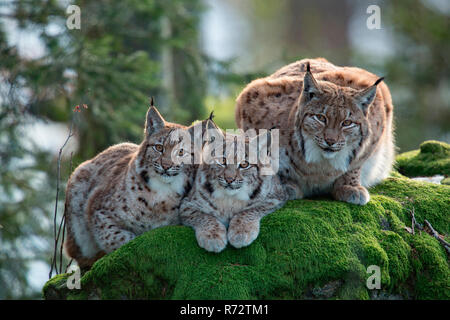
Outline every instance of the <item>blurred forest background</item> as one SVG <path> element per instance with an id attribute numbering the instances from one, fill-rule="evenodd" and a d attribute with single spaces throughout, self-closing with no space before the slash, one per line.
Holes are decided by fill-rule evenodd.
<path id="1" fill-rule="evenodd" d="M 251 80 L 271 73 L 281 66 L 302 58 L 322 56 L 339 65 L 357 65 L 384 77 L 392 92 L 395 109 L 397 142 L 400 152 L 416 148 L 424 139 L 450 140 L 449 24 L 450 2 L 446 0 L 349 1 L 265 0 L 84 0 L 74 1 L 52 0 L 0 0 L 0 299 L 21 298 L 40 298 L 40 290 L 48 276 L 53 246 L 53 218 L 58 150 L 66 139 L 71 120 L 75 119 L 75 135 L 63 153 L 59 218 L 62 214 L 64 195 L 64 183 L 74 167 L 112 144 L 124 141 L 140 142 L 149 96 L 156 96 L 156 104 L 166 119 L 184 124 L 203 118 L 214 108 L 217 122 L 225 128 L 234 128 L 234 101 L 241 89 Z M 71 3 L 81 7 L 81 30 L 66 28 L 67 8 Z M 381 29 L 369 30 L 366 25 L 368 7 L 371 3 L 381 7 Z M 90 107 L 79 113 L 73 113 L 75 106 L 84 104 Z"/>

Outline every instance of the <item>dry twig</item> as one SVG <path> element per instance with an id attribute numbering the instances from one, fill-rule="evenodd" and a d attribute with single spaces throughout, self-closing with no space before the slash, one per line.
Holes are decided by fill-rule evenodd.
<path id="1" fill-rule="evenodd" d="M 415 226 L 418 230 L 427 232 L 429 234 L 439 241 L 449 255 L 450 255 L 450 244 L 444 240 L 444 238 L 434 229 L 429 221 L 425 219 L 424 221 L 425 227 L 416 221 L 415 217 L 415 213 L 414 206 L 411 211 L 410 209 L 412 223 L 411 221 L 412 228 L 406 227 L 404 227 L 409 233 L 414 234 Z"/>
<path id="2" fill-rule="evenodd" d="M 62 237 L 64 242 L 65 224 L 65 213 L 64 213 L 60 223 L 57 231 L 56 223 L 58 210 L 58 204 L 60 184 L 61 159 L 63 150 L 66 146 L 68 142 L 74 134 L 73 132 L 74 122 L 73 118 L 70 126 L 69 133 L 63 145 L 59 150 L 58 158 L 57 163 L 57 179 L 56 194 L 54 215 L 53 219 L 54 225 L 54 248 L 53 257 L 51 263 L 51 268 L 49 274 L 49 278 L 51 278 L 54 270 L 58 275 L 62 270 L 62 250 L 63 242 L 61 245 L 60 268 L 58 269 L 57 257 L 58 251 L 58 243 L 62 232 L 63 233 Z"/>
<path id="3" fill-rule="evenodd" d="M 425 219 L 424 222 L 428 228 L 430 232 L 429 233 L 441 243 L 447 252 L 449 255 L 450 253 L 450 244 L 443 239 L 435 229 L 434 229 L 429 221 Z"/>

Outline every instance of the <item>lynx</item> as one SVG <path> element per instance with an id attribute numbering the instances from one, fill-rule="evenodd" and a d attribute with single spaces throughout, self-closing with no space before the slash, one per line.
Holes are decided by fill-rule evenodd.
<path id="1" fill-rule="evenodd" d="M 375 75 L 365 70 L 353 67 L 338 67 L 322 58 L 297 61 L 282 68 L 267 78 L 258 79 L 250 83 L 237 98 L 236 119 L 239 128 L 246 130 L 250 128 L 260 129 L 281 128 L 280 147 L 280 167 L 279 174 L 291 199 L 301 198 L 317 194 L 330 193 L 337 200 L 363 205 L 371 199 L 366 188 L 375 185 L 388 176 L 394 160 L 393 122 L 393 105 L 388 87 Z"/>
<path id="2" fill-rule="evenodd" d="M 242 140 L 245 149 L 239 157 L 238 139 L 243 136 L 228 134 L 224 135 L 220 130 L 210 125 L 208 132 L 215 131 L 215 135 L 223 145 L 220 152 L 217 148 L 212 151 L 212 142 L 205 146 L 204 154 L 212 154 L 211 161 L 203 161 L 198 170 L 192 190 L 182 202 L 180 210 L 181 223 L 194 229 L 199 246 L 210 252 L 221 252 L 229 243 L 236 248 L 248 246 L 258 237 L 260 226 L 260 221 L 263 217 L 281 207 L 287 199 L 278 176 L 261 174 L 261 164 L 258 156 L 254 164 L 249 162 L 249 146 L 253 143 L 257 144 L 260 150 L 265 150 L 270 143 L 270 138 L 263 138 L 263 134 Z"/>
<path id="3" fill-rule="evenodd" d="M 147 112 L 143 143 L 139 145 L 124 143 L 110 147 L 92 159 L 84 162 L 78 166 L 69 179 L 66 192 L 65 214 L 67 221 L 67 238 L 65 245 L 67 254 L 78 262 L 80 268 L 88 268 L 100 257 L 118 248 L 132 239 L 148 230 L 169 225 L 179 224 L 179 206 L 182 199 L 189 191 L 192 185 L 197 166 L 172 161 L 174 152 L 180 158 L 192 156 L 192 153 L 185 151 L 180 143 L 170 137 L 175 130 L 182 130 L 191 135 L 202 130 L 196 130 L 194 126 L 205 125 L 201 122 L 190 127 L 184 127 L 177 124 L 166 122 L 153 104 Z"/>

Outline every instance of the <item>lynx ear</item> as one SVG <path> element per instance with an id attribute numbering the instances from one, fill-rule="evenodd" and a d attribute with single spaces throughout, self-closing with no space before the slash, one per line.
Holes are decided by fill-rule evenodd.
<path id="1" fill-rule="evenodd" d="M 365 115 L 367 115 L 369 107 L 372 103 L 373 102 L 376 95 L 377 85 L 385 78 L 383 77 L 381 78 L 380 78 L 371 86 L 358 92 L 354 97 L 355 102 L 360 109 L 362 110 Z"/>
<path id="2" fill-rule="evenodd" d="M 213 119 L 214 117 L 214 111 L 212 111 L 207 119 L 203 120 L 202 122 L 203 126 L 203 130 L 202 134 L 205 135 L 208 129 L 215 129 L 220 130 L 218 126 L 215 123 Z"/>
<path id="3" fill-rule="evenodd" d="M 217 127 L 213 120 L 207 119 L 206 122 L 206 126 L 205 139 L 206 143 L 211 143 L 218 139 L 218 138 L 222 140 L 222 142 L 225 138 L 223 133 L 221 129 Z"/>
<path id="4" fill-rule="evenodd" d="M 307 66 L 307 70 L 304 77 L 303 81 L 302 100 L 308 102 L 318 95 L 321 91 L 318 84 L 314 78 L 310 70 L 310 64 L 308 61 Z"/>
<path id="5" fill-rule="evenodd" d="M 145 129 L 145 133 L 146 137 L 148 137 L 158 132 L 165 127 L 165 121 L 164 119 L 158 111 L 153 105 L 153 97 L 152 99 L 152 103 L 147 113 L 146 120 Z"/>

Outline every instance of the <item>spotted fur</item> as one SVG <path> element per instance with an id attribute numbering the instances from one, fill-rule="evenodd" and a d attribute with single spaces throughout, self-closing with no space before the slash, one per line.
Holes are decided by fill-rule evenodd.
<path id="1" fill-rule="evenodd" d="M 291 199 L 318 194 L 331 193 L 335 199 L 361 205 L 367 203 L 370 198 L 367 188 L 376 184 L 388 176 L 394 160 L 393 117 L 393 105 L 388 87 L 375 75 L 365 70 L 353 67 L 338 67 L 321 58 L 301 60 L 281 68 L 271 76 L 253 81 L 242 91 L 237 100 L 236 113 L 237 126 L 245 130 L 280 128 L 280 169 L 279 173 Z"/>
<path id="2" fill-rule="evenodd" d="M 183 224 L 194 228 L 199 246 L 211 252 L 221 252 L 228 243 L 237 248 L 246 247 L 258 237 L 261 218 L 281 207 L 287 199 L 277 175 L 261 175 L 261 163 L 253 164 L 248 164 L 248 152 L 240 159 L 237 145 L 238 135 L 226 134 L 224 141 L 222 152 L 211 152 L 212 143 L 206 146 L 204 154 L 208 153 L 213 154 L 211 161 L 204 160 L 198 170 L 193 187 L 190 193 L 182 202 L 180 209 L 181 220 Z M 246 139 L 245 144 L 247 152 L 250 140 Z M 265 148 L 267 144 L 257 142 L 261 148 Z M 224 137 L 219 129 L 217 135 Z"/>
<path id="3" fill-rule="evenodd" d="M 92 159 L 79 165 L 69 179 L 66 192 L 65 214 L 67 221 L 67 238 L 65 245 L 67 254 L 76 260 L 81 267 L 88 267 L 100 257 L 116 249 L 147 230 L 169 225 L 179 224 L 179 205 L 184 196 L 190 191 L 197 166 L 193 165 L 175 164 L 171 159 L 171 153 L 175 151 L 180 155 L 189 156 L 178 149 L 182 145 L 170 138 L 174 130 L 181 130 L 194 135 L 194 125 L 188 128 L 165 121 L 155 107 L 151 107 L 147 114 L 144 141 L 139 145 L 124 143 L 110 147 Z"/>

